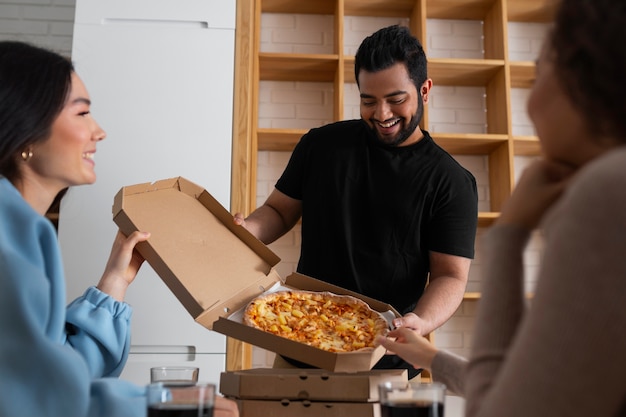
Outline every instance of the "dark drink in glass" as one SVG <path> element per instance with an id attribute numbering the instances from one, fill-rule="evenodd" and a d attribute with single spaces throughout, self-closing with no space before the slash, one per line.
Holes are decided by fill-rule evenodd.
<path id="1" fill-rule="evenodd" d="M 148 412 L 147 417 L 213 417 L 213 407 L 205 407 L 201 409 L 197 406 L 186 404 L 162 403 L 163 404 L 149 405 L 148 408 Z"/>
<path id="2" fill-rule="evenodd" d="M 381 417 L 444 417 L 444 404 L 440 402 L 420 401 L 402 401 L 400 402 L 390 402 L 381 404 Z"/>
<path id="3" fill-rule="evenodd" d="M 200 383 L 193 385 L 189 385 L 188 381 L 180 382 L 176 384 L 171 381 L 163 382 L 149 384 L 147 388 L 147 417 L 213 417 L 215 393 L 215 385 L 208 383 Z"/>
<path id="4" fill-rule="evenodd" d="M 428 383 L 417 380 L 411 380 L 407 381 L 390 381 L 384 382 L 379 385 L 379 397 L 381 413 L 381 417 L 444 417 L 445 385 L 437 382 Z"/>

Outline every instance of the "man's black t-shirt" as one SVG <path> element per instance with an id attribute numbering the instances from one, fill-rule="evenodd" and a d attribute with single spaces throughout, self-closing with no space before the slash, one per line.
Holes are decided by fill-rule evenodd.
<path id="1" fill-rule="evenodd" d="M 403 314 L 412 311 L 426 284 L 429 270 L 429 250 L 469 258 L 473 258 L 477 216 L 477 191 L 474 177 L 433 141 L 428 132 L 424 132 L 424 138 L 416 144 L 405 147 L 390 147 L 379 144 L 363 120 L 339 122 L 312 130 L 303 137 L 295 149 L 285 171 L 276 184 L 277 189 L 290 197 L 301 200 L 303 205 L 301 257 L 298 266 L 299 272 L 389 303 Z"/>

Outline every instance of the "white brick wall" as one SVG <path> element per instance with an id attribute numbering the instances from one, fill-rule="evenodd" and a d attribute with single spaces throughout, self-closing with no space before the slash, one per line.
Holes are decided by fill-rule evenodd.
<path id="1" fill-rule="evenodd" d="M 463 20 L 427 19 L 426 30 L 428 34 L 428 39 L 424 43 L 429 58 L 451 58 L 482 59 L 484 55 L 483 42 L 484 44 L 483 29 L 483 21 Z"/>
<path id="2" fill-rule="evenodd" d="M 306 129 L 328 123 L 332 118 L 332 83 L 276 82 L 262 81 L 260 85 L 259 114 L 259 127 L 296 128 Z M 333 53 L 333 18 L 304 15 L 264 14 L 262 18 L 261 51 Z M 463 132 L 486 133 L 486 119 L 485 88 L 479 87 L 435 86 L 432 91 L 429 109 L 430 132 Z M 483 24 L 479 21 L 463 21 L 428 19 L 427 24 L 428 39 L 424 43 L 430 58 L 483 58 Z M 469 353 L 477 301 L 464 301 L 451 320 L 435 332 L 436 345 L 462 355 Z M 509 53 L 512 60 L 533 61 L 538 54 L 546 25 L 511 23 L 509 27 Z M 263 151 L 259 153 L 257 172 L 257 206 L 264 202 L 287 163 L 290 153 Z M 378 18 L 345 16 L 344 49 L 347 55 L 354 54 L 362 39 L 381 27 L 393 24 L 407 24 L 409 20 L 400 18 Z M 269 247 L 282 258 L 277 270 L 283 278 L 295 270 L 299 256 L 300 228 L 296 228 Z M 487 156 L 453 155 L 456 159 L 476 176 L 479 193 L 479 210 L 488 211 L 490 206 Z M 511 91 L 514 135 L 534 135 L 534 130 L 526 114 L 526 102 L 529 90 L 518 88 Z M 529 291 L 533 289 L 541 247 L 541 239 L 537 234 L 531 241 L 525 254 L 526 282 Z M 356 84 L 349 83 L 344 86 L 344 119 L 359 118 L 359 96 Z M 476 256 L 472 263 L 467 291 L 480 291 L 480 278 L 482 274 L 480 238 L 484 230 L 478 229 L 476 245 Z M 253 367 L 271 366 L 274 354 L 255 347 L 253 351 Z M 516 179 L 524 166 L 533 159 L 527 157 L 514 157 Z"/>
<path id="3" fill-rule="evenodd" d="M 0 0 L 0 40 L 18 40 L 28 42 L 51 49 L 59 53 L 69 56 L 71 52 L 75 4 L 75 0 Z"/>

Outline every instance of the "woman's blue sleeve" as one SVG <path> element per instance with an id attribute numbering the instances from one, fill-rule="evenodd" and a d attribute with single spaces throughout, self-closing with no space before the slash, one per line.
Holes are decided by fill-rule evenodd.
<path id="1" fill-rule="evenodd" d="M 119 376 L 127 359 L 130 345 L 130 318 L 133 311 L 128 304 L 119 302 L 92 286 L 80 297 L 75 300 L 68 306 L 66 322 L 67 342 L 84 357 L 89 367 L 92 377 L 100 377 Z"/>

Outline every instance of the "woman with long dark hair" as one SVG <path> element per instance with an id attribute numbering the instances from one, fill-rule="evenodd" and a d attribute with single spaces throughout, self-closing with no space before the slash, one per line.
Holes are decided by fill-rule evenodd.
<path id="1" fill-rule="evenodd" d="M 105 133 L 90 114 L 90 96 L 69 60 L 53 52 L 24 43 L 5 41 L 0 43 L 0 336 L 0 416 L 144 416 L 147 410 L 145 388 L 117 379 L 127 359 L 130 343 L 130 320 L 132 308 L 122 300 L 144 260 L 133 248 L 149 238 L 149 233 L 136 232 L 127 237 L 118 232 L 105 270 L 97 284 L 67 306 L 64 273 L 55 227 L 44 215 L 61 191 L 73 186 L 91 184 L 96 180 L 94 156 L 99 142 L 105 138 Z M 233 402 L 219 398 L 215 416 L 237 416 L 237 409 Z"/>

